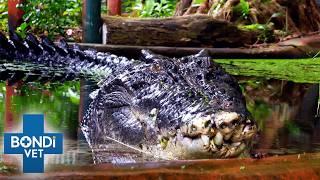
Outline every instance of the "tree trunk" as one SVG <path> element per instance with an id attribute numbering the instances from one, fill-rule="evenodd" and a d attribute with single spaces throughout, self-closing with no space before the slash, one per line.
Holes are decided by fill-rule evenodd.
<path id="1" fill-rule="evenodd" d="M 319 7 L 315 0 L 277 0 L 278 3 L 288 9 L 288 17 L 290 17 L 294 23 L 295 27 L 301 32 L 308 32 L 319 31 L 320 29 L 320 16 Z"/>
<path id="2" fill-rule="evenodd" d="M 169 46 L 192 47 L 239 47 L 256 42 L 257 38 L 257 33 L 252 31 L 251 32 L 239 29 L 231 23 L 220 20 L 216 20 L 209 16 L 205 15 L 197 15 L 195 16 L 187 16 L 171 18 L 157 19 L 138 19 L 115 17 L 106 16 L 102 18 L 106 28 L 104 33 L 106 44 L 125 45 L 159 46 Z"/>

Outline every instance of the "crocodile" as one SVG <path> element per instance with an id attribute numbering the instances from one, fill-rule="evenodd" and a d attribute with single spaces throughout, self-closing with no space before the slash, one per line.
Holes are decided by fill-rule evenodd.
<path id="1" fill-rule="evenodd" d="M 45 82 L 57 80 L 62 81 L 83 77 L 96 80 L 98 87 L 90 96 L 92 100 L 80 124 L 83 133 L 90 147 L 96 149 L 112 140 L 152 156 L 168 159 L 230 158 L 237 157 L 246 152 L 250 147 L 257 131 L 257 124 L 246 108 L 246 103 L 239 86 L 234 77 L 224 71 L 222 67 L 213 61 L 204 50 L 194 55 L 173 58 L 160 55 L 147 50 L 142 50 L 140 58 L 136 60 L 103 52 L 98 52 L 94 50 L 82 50 L 76 45 L 70 46 L 63 39 L 56 45 L 44 36 L 40 40 L 30 33 L 23 39 L 11 31 L 9 40 L 4 34 L 0 34 L 0 58 L 6 61 L 1 61 L 0 74 L 1 80 L 8 80 L 13 83 L 18 80 L 29 81 L 39 80 Z M 21 64 L 25 64 L 22 70 L 12 68 L 11 64 Z M 28 66 L 30 64 L 37 66 Z"/>

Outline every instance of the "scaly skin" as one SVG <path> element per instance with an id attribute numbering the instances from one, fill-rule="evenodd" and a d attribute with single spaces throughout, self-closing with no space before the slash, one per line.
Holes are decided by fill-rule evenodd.
<path id="1" fill-rule="evenodd" d="M 38 76 L 46 81 L 72 79 L 78 77 L 90 77 L 100 81 L 100 88 L 92 94 L 93 101 L 81 123 L 81 128 L 89 144 L 92 149 L 98 148 L 100 144 L 105 144 L 111 139 L 131 146 L 158 157 L 163 157 L 167 159 L 222 158 L 237 157 L 249 146 L 257 130 L 256 124 L 247 111 L 245 101 L 240 89 L 235 79 L 214 62 L 203 51 L 196 55 L 179 58 L 170 58 L 155 54 L 144 49 L 140 60 L 131 60 L 106 53 L 96 52 L 91 50 L 83 51 L 76 47 L 69 47 L 63 40 L 57 47 L 45 38 L 39 43 L 35 37 L 29 34 L 24 41 L 12 33 L 10 42 L 0 33 L 0 57 L 13 62 L 37 64 L 38 68 L 28 68 L 18 71 L 5 64 L 0 68 L 5 70 L 1 72 L 8 79 L 22 80 L 34 79 Z M 13 73 L 7 77 L 8 72 Z"/>
<path id="2" fill-rule="evenodd" d="M 107 81 L 103 85 L 98 91 L 82 123 L 82 129 L 91 147 L 96 148 L 111 138 L 134 147 L 140 147 L 142 151 L 148 152 L 158 157 L 163 157 L 167 159 L 217 158 L 226 158 L 239 156 L 250 143 L 257 130 L 255 122 L 251 119 L 246 107 L 245 102 L 240 89 L 233 77 L 223 71 L 222 68 L 201 53 L 193 56 L 172 59 L 158 55 L 155 55 L 148 51 L 142 51 L 146 64 L 139 64 Z"/>

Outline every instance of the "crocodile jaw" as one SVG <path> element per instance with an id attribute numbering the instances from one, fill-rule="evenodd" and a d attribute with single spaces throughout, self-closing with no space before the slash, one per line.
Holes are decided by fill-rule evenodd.
<path id="1" fill-rule="evenodd" d="M 254 121 L 244 119 L 238 114 L 234 112 L 226 112 L 222 111 L 211 116 L 207 116 L 193 120 L 181 127 L 174 136 L 168 138 L 168 139 L 164 147 L 162 144 L 162 151 L 167 152 L 168 156 L 174 159 L 185 159 L 208 158 L 225 158 L 236 157 L 242 154 L 249 145 L 257 131 L 257 127 Z"/>

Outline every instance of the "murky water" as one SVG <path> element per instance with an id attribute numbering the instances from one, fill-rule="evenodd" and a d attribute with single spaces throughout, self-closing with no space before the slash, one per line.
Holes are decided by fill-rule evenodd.
<path id="1" fill-rule="evenodd" d="M 239 81 L 247 100 L 247 105 L 253 116 L 258 122 L 260 130 L 259 136 L 254 146 L 255 151 L 270 155 L 276 155 L 293 154 L 313 152 L 320 152 L 320 126 L 318 113 L 319 85 L 311 83 L 310 76 L 305 76 L 309 79 L 304 80 L 299 77 L 298 83 L 294 83 L 294 77 L 287 74 L 287 76 L 290 81 L 284 80 L 286 76 L 275 76 L 278 80 L 273 79 L 270 74 L 266 77 L 260 74 L 261 69 L 257 68 L 256 74 L 252 73 L 254 68 L 250 67 L 250 75 L 245 73 L 241 74 L 237 73 L 237 78 Z M 14 86 L 7 86 L 4 82 L 0 82 L 0 133 L 12 131 L 19 124 L 22 113 L 44 113 L 46 118 L 47 125 L 54 131 L 63 132 L 67 138 L 65 140 L 65 149 L 63 155 L 49 155 L 47 164 L 92 164 L 93 161 L 90 150 L 79 128 L 78 124 L 79 120 L 84 113 L 85 109 L 89 102 L 88 94 L 97 87 L 85 81 L 73 81 L 73 82 L 42 84 L 36 82 L 25 84 L 19 83 Z M 102 150 L 109 149 L 101 154 L 116 158 L 110 158 L 110 162 L 130 162 L 135 160 L 142 161 L 149 160 L 148 157 L 142 157 L 137 153 L 127 149 L 121 145 L 102 147 Z M 225 65 L 229 72 L 235 74 L 235 69 L 242 69 L 233 62 Z"/>

